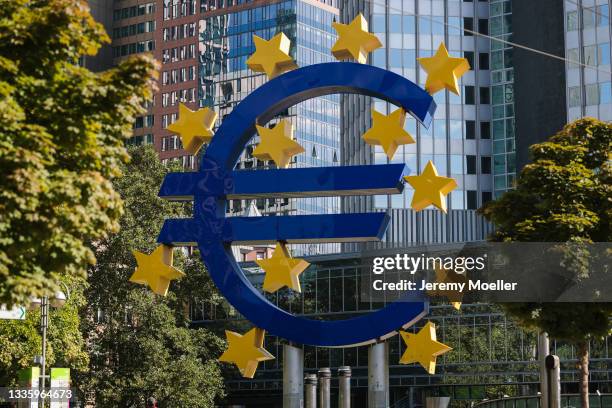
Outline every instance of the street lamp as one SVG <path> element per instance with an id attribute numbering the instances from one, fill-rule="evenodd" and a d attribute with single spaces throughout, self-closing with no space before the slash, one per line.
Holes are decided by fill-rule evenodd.
<path id="1" fill-rule="evenodd" d="M 32 298 L 30 304 L 30 308 L 33 309 L 39 306 L 41 311 L 40 327 L 42 338 L 42 352 L 40 360 L 41 369 L 40 388 L 44 392 L 46 379 L 46 350 L 47 336 L 48 320 L 49 306 L 56 308 L 60 308 L 64 306 L 70 295 L 67 285 L 62 282 L 59 283 L 64 287 L 64 291 L 58 291 L 50 298 L 46 296 L 41 298 Z M 41 399 L 41 406 L 44 407 L 44 399 Z"/>

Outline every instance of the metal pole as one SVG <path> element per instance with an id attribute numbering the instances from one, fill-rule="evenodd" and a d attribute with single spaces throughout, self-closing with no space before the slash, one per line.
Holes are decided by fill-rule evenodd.
<path id="1" fill-rule="evenodd" d="M 385 341 L 371 345 L 368 350 L 368 408 L 383 408 L 389 406 L 389 380 L 388 357 L 388 345 Z"/>
<path id="2" fill-rule="evenodd" d="M 316 374 L 306 374 L 304 379 L 305 391 L 305 408 L 317 408 L 317 378 Z"/>
<path id="3" fill-rule="evenodd" d="M 46 372 L 46 351 L 48 319 L 49 304 L 49 300 L 46 296 L 41 299 L 41 315 L 40 326 L 42 337 L 41 369 L 40 388 L 41 392 L 45 390 Z M 41 398 L 39 401 L 40 406 L 44 408 L 45 400 Z"/>
<path id="4" fill-rule="evenodd" d="M 330 368 L 320 368 L 318 372 L 319 380 L 319 408 L 330 408 L 331 405 L 330 400 L 330 390 L 331 372 Z"/>
<path id="5" fill-rule="evenodd" d="M 286 344 L 283 347 L 283 408 L 303 408 L 303 351 L 301 348 Z"/>
<path id="6" fill-rule="evenodd" d="M 547 392 L 548 401 L 550 405 L 550 408 L 560 408 L 561 406 L 560 372 L 560 368 L 559 357 L 555 355 L 548 355 L 545 360 L 545 363 L 547 371 L 548 388 L 546 394 Z"/>
<path id="7" fill-rule="evenodd" d="M 541 403 L 540 408 L 549 408 L 548 391 L 548 378 L 545 360 L 550 353 L 550 349 L 549 340 L 547 333 L 541 332 L 538 336 L 538 342 L 537 351 L 540 368 L 540 385 Z"/>
<path id="8" fill-rule="evenodd" d="M 351 408 L 351 385 L 350 387 L 351 379 L 351 368 L 348 366 L 342 366 L 338 368 L 339 393 L 338 404 L 338 408 Z"/>

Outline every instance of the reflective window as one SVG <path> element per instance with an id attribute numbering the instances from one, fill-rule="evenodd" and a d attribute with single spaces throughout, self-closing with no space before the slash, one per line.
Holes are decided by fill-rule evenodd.
<path id="1" fill-rule="evenodd" d="M 579 87 L 570 87 L 569 90 L 569 106 L 572 107 L 577 107 L 581 106 L 581 88 Z"/>
<path id="2" fill-rule="evenodd" d="M 586 85 L 585 89 L 586 97 L 586 105 L 588 106 L 593 105 L 597 105 L 599 102 L 599 88 L 597 84 L 588 84 L 590 85 Z"/>
<path id="3" fill-rule="evenodd" d="M 610 65 L 610 43 L 603 43 L 598 45 L 598 50 L 597 57 L 598 65 Z"/>
<path id="4" fill-rule="evenodd" d="M 568 31 L 573 31 L 578 30 L 578 15 L 577 11 L 572 11 L 567 13 L 567 27 Z"/>
<path id="5" fill-rule="evenodd" d="M 611 82 L 605 82 L 607 83 L 602 83 L 598 86 L 600 86 L 599 92 L 600 96 L 600 104 L 611 104 L 612 102 L 612 86 Z"/>
<path id="6" fill-rule="evenodd" d="M 389 19 L 389 32 L 394 33 L 401 33 L 402 31 L 402 16 L 398 14 L 390 14 Z"/>

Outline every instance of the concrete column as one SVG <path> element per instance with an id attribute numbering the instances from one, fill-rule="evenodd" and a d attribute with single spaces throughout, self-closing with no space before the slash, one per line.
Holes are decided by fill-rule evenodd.
<path id="1" fill-rule="evenodd" d="M 317 408 L 317 378 L 316 374 L 306 374 L 304 381 L 305 389 L 305 408 Z"/>
<path id="2" fill-rule="evenodd" d="M 560 375 L 560 364 L 558 356 L 554 355 L 548 355 L 545 360 L 545 363 L 547 371 L 548 388 L 547 393 L 548 400 L 550 408 L 561 408 L 561 398 Z"/>
<path id="3" fill-rule="evenodd" d="M 546 366 L 545 362 L 546 356 L 550 355 L 549 339 L 547 333 L 543 332 L 538 335 L 537 353 L 538 357 L 540 370 L 540 382 L 541 404 L 540 408 L 549 408 L 548 393 L 548 379 Z"/>
<path id="4" fill-rule="evenodd" d="M 383 408 L 389 406 L 389 379 L 388 356 L 388 345 L 385 341 L 371 345 L 368 350 L 368 408 Z"/>
<path id="5" fill-rule="evenodd" d="M 303 349 L 291 345 L 285 344 L 283 347 L 283 408 L 303 408 Z"/>
<path id="6" fill-rule="evenodd" d="M 351 368 L 348 366 L 342 366 L 338 368 L 339 393 L 338 408 L 351 408 L 351 388 L 350 384 L 351 376 Z"/>
<path id="7" fill-rule="evenodd" d="M 330 399 L 330 392 L 331 372 L 330 368 L 320 368 L 318 372 L 319 380 L 319 408 L 331 408 Z"/>

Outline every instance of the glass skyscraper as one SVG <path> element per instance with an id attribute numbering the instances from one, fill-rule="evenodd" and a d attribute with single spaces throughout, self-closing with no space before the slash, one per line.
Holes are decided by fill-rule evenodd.
<path id="1" fill-rule="evenodd" d="M 586 116 L 594 117 L 606 121 L 612 121 L 612 93 L 611 46 L 612 38 L 610 20 L 610 11 L 612 4 L 609 0 L 565 0 L 564 4 L 566 16 L 565 38 L 567 60 L 581 62 L 584 66 L 567 62 L 567 91 L 568 120 L 574 120 Z"/>
<path id="2" fill-rule="evenodd" d="M 493 179 L 494 195 L 497 197 L 512 186 L 516 177 L 515 119 L 514 100 L 514 72 L 512 47 L 501 41 L 491 41 L 491 59 L 490 63 L 491 75 L 491 107 L 492 123 L 491 127 L 493 143 Z M 504 41 L 512 41 L 512 2 L 508 0 L 492 0 L 490 4 L 490 35 Z"/>
<path id="3" fill-rule="evenodd" d="M 200 85 L 198 95 L 201 107 L 212 107 L 219 113 L 220 122 L 244 98 L 268 80 L 265 75 L 249 70 L 246 65 L 246 60 L 255 50 L 252 38 L 254 34 L 267 40 L 282 31 L 291 41 L 290 54 L 300 67 L 335 60 L 329 51 L 334 43 L 336 35 L 331 23 L 338 18 L 338 9 L 332 5 L 316 1 L 288 0 L 290 1 L 257 3 L 246 2 L 235 5 L 225 5 L 225 9 L 208 9 L 207 3 L 202 3 L 202 17 L 199 30 Z M 272 122 L 286 117 L 293 123 L 296 139 L 304 148 L 306 152 L 295 157 L 291 167 L 332 166 L 339 163 L 339 95 L 330 95 L 308 100 L 290 108 Z M 334 197 L 298 199 L 259 199 L 255 204 L 262 214 L 278 214 L 339 213 L 339 199 Z M 252 153 L 258 138 L 256 137 L 244 152 L 236 169 L 269 168 L 273 163 L 255 158 Z M 331 245 L 294 246 L 294 253 L 316 253 L 333 251 L 337 246 Z M 248 206 L 247 202 L 234 200 L 227 211 L 234 215 L 242 215 Z"/>
<path id="4" fill-rule="evenodd" d="M 493 194 L 490 89 L 490 40 L 472 35 L 463 29 L 488 33 L 489 4 L 482 1 L 440 0 L 378 0 L 364 3 L 357 0 L 342 5 L 343 21 L 348 21 L 358 12 L 364 13 L 370 21 L 370 31 L 376 34 L 384 46 L 372 53 L 370 63 L 397 73 L 424 87 L 427 75 L 419 66 L 418 58 L 432 56 L 443 41 L 452 55 L 466 57 L 472 69 L 460 79 L 461 96 L 445 91 L 435 93 L 434 98 L 438 105 L 432 125 L 428 130 L 408 115 L 405 125 L 406 130 L 414 136 L 416 143 L 400 147 L 391 162 L 405 163 L 412 174 L 420 173 L 429 160 L 433 161 L 439 173 L 457 180 L 458 188 L 449 195 L 449 211 L 447 216 L 436 210 L 427 210 L 417 213 L 410 209 L 413 190 L 407 185 L 403 195 L 377 196 L 373 198 L 348 198 L 343 201 L 343 209 L 348 211 L 376 209 L 391 211 L 392 223 L 386 235 L 387 242 L 407 244 L 456 242 L 482 240 L 489 230 L 488 224 L 474 213 L 483 203 L 490 200 Z M 388 163 L 387 157 L 379 146 L 372 148 L 362 141 L 361 136 L 371 125 L 371 107 L 385 114 L 397 108 L 381 100 L 357 96 L 344 96 L 343 101 L 343 164 Z"/>

